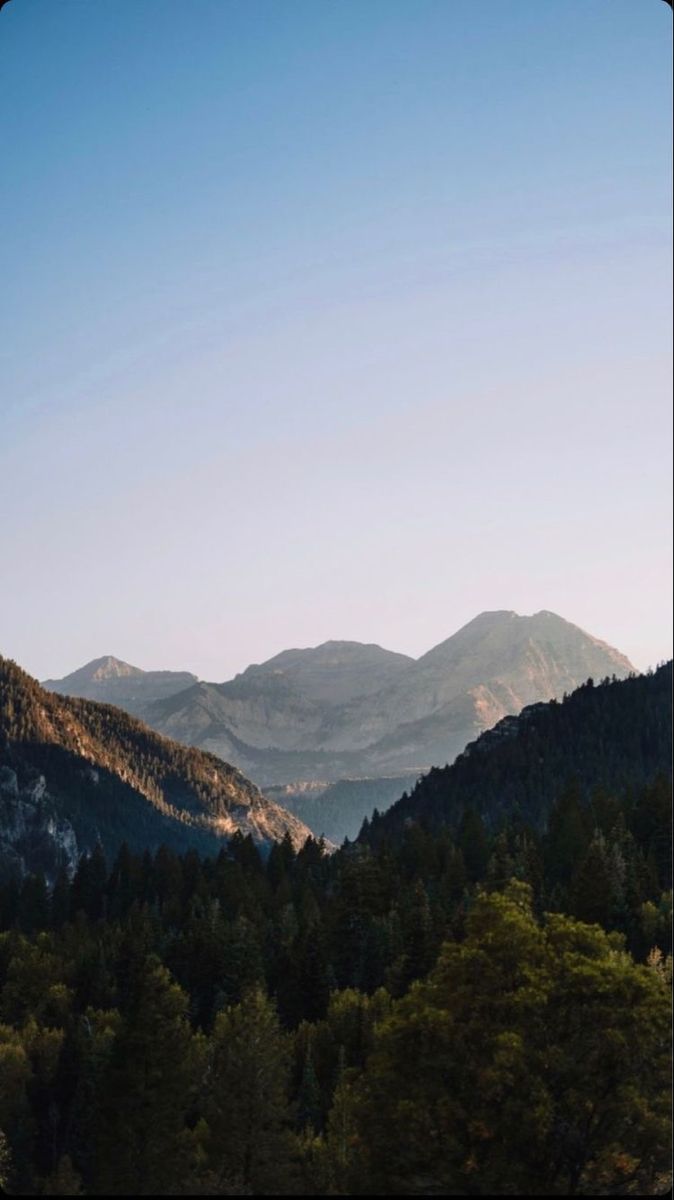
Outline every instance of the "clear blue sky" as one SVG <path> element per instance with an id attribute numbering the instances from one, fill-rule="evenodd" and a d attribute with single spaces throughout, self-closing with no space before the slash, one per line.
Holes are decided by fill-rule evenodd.
<path id="1" fill-rule="evenodd" d="M 671 11 L 659 0 L 11 0 L 0 17 L 0 649 L 41 677 L 61 674 L 100 654 L 113 653 L 145 667 L 184 667 L 218 680 L 287 646 L 351 637 L 419 655 L 483 609 L 554 610 L 616 645 L 642 667 L 671 654 L 670 186 Z"/>

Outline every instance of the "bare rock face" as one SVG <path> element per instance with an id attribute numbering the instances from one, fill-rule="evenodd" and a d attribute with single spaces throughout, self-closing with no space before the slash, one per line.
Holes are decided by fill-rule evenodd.
<path id="1" fill-rule="evenodd" d="M 0 766 L 0 877 L 12 874 L 21 877 L 29 871 L 43 873 L 48 883 L 52 883 L 62 867 L 70 876 L 74 872 L 78 859 L 78 843 L 72 824 L 59 815 L 54 799 L 48 792 L 45 777 L 38 774 L 26 778 L 20 786 L 16 772 L 7 766 Z"/>
<path id="2" fill-rule="evenodd" d="M 375 646 L 333 640 L 315 648 L 287 650 L 221 684 L 184 679 L 180 673 L 142 672 L 111 659 L 100 660 L 49 686 L 61 692 L 76 687 L 138 713 L 154 728 L 183 743 L 201 747 L 238 766 L 264 788 L 315 778 L 331 783 L 341 779 L 411 775 L 451 761 L 479 733 L 534 702 L 559 698 L 590 678 L 626 677 L 634 668 L 619 652 L 549 611 L 523 617 L 509 610 L 483 613 L 417 660 Z M 156 696 L 160 676 L 163 695 Z"/>

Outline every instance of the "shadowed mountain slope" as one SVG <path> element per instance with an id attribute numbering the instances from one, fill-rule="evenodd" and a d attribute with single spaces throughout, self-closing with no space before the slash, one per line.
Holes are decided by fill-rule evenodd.
<path id="1" fill-rule="evenodd" d="M 517 716 L 506 717 L 466 747 L 451 766 L 432 769 L 415 788 L 364 829 L 360 838 L 375 843 L 400 837 L 411 822 L 430 830 L 457 826 L 467 808 L 475 810 L 493 828 L 506 816 L 518 817 L 541 831 L 553 804 L 566 789 L 573 789 L 585 802 L 598 790 L 622 797 L 662 776 L 671 776 L 672 734 L 672 662 L 654 672 L 620 681 L 585 684 L 562 701 L 529 705 Z"/>
<path id="2" fill-rule="evenodd" d="M 40 855 L 47 854 L 52 829 L 53 861 L 69 857 L 74 839 L 78 852 L 100 840 L 106 850 L 113 854 L 124 840 L 135 849 L 155 848 L 163 842 L 181 850 L 191 845 L 212 853 L 237 832 L 251 835 L 255 841 L 266 845 L 288 834 L 298 847 L 310 832 L 297 818 L 266 798 L 240 771 L 210 754 L 169 741 L 120 709 L 79 698 L 66 698 L 45 690 L 11 661 L 0 659 L 0 790 L 0 839 L 4 838 L 7 862 L 14 857 L 31 869 L 36 869 L 31 857 L 32 833 L 40 844 Z"/>

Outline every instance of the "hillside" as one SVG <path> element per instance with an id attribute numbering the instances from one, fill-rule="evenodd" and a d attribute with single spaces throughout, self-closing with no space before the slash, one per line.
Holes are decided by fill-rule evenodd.
<path id="1" fill-rule="evenodd" d="M 483 730 L 533 702 L 561 697 L 589 678 L 625 677 L 633 668 L 622 654 L 549 611 L 521 617 L 510 611 L 485 612 L 417 660 L 370 645 L 332 641 L 315 648 L 287 650 L 264 663 L 250 667 L 227 683 L 195 682 L 142 705 L 143 719 L 155 729 L 187 744 L 200 746 L 236 764 L 260 786 L 280 785 L 299 780 L 411 775 L 449 762 Z M 50 684 L 63 692 L 67 680 Z M 125 686 L 116 679 L 102 688 Z"/>
<path id="2" fill-rule="evenodd" d="M 529 705 L 517 716 L 506 717 L 468 746 L 451 766 L 431 770 L 413 789 L 363 831 L 361 839 L 372 842 L 399 837 L 411 821 L 429 830 L 457 826 L 466 810 L 475 810 L 492 829 L 508 816 L 521 820 L 542 831 L 552 806 L 567 788 L 586 800 L 598 790 L 623 796 L 660 776 L 671 776 L 672 724 L 672 662 L 653 673 L 595 685 L 590 681 L 562 701 Z"/>
<path id="3" fill-rule="evenodd" d="M 10 1195 L 165 1195 L 666 1195 L 671 1184 L 671 910 L 670 665 L 653 675 L 580 689 L 564 703 L 537 705 L 480 737 L 453 767 L 422 780 L 412 797 L 331 856 L 310 840 L 297 852 L 284 840 L 263 859 L 244 838 L 216 858 L 169 850 L 82 858 L 75 875 L 48 889 L 40 875 L 0 884 L 0 996 L 3 1126 L 11 1163 Z M 241 1185 L 242 1141 L 259 1173 Z M 342 1172 L 326 1187 L 326 1162 Z"/>
<path id="4" fill-rule="evenodd" d="M 64 860 L 72 865 L 73 855 L 101 841 L 105 850 L 113 854 L 123 841 L 140 850 L 165 843 L 179 850 L 191 845 L 212 853 L 236 833 L 250 834 L 256 842 L 267 844 L 289 833 L 294 845 L 301 845 L 310 832 L 299 820 L 262 795 L 240 771 L 208 753 L 169 741 L 119 709 L 78 698 L 66 698 L 46 691 L 12 662 L 0 658 L 0 838 L 4 844 L 4 864 L 50 872 Z"/>

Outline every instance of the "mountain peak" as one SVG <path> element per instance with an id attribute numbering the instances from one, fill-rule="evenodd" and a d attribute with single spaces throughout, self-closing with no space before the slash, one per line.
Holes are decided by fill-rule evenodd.
<path id="1" fill-rule="evenodd" d="M 124 678 L 132 676 L 141 676 L 145 673 L 141 669 L 111 655 L 106 655 L 99 658 L 92 660 L 74 673 L 83 678 L 88 678 L 94 680 L 106 680 L 116 678 Z"/>
<path id="2" fill-rule="evenodd" d="M 554 612 L 543 610 L 530 615 L 521 615 L 508 609 L 481 613 L 450 637 L 430 650 L 418 660 L 418 666 L 425 667 L 433 666 L 456 673 L 468 668 L 472 673 L 476 662 L 480 663 L 482 682 L 486 681 L 494 675 L 501 676 L 503 670 L 520 655 L 527 671 L 531 668 L 530 657 L 535 644 L 537 660 L 536 674 L 548 675 L 551 686 L 547 699 L 556 694 L 563 674 L 568 674 L 568 686 L 577 686 L 584 673 L 586 677 L 599 671 L 626 675 L 635 670 L 628 659 L 613 648 Z"/>
<path id="3" fill-rule="evenodd" d="M 44 681 L 44 686 L 51 690 L 67 690 L 66 685 L 77 688 L 92 684 L 102 683 L 117 679 L 139 678 L 146 674 L 141 669 L 111 655 L 104 655 L 90 661 L 61 679 L 51 679 Z"/>
<path id="4" fill-rule="evenodd" d="M 43 686 L 51 692 L 115 704 L 138 716 L 144 715 L 146 707 L 155 701 L 180 692 L 194 685 L 198 680 L 191 672 L 165 671 L 145 671 L 112 655 L 105 655 L 93 660 L 61 679 L 51 679 L 43 681 Z"/>

